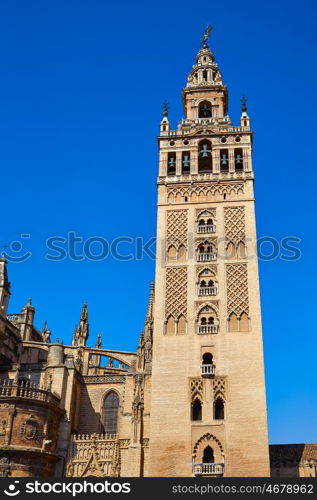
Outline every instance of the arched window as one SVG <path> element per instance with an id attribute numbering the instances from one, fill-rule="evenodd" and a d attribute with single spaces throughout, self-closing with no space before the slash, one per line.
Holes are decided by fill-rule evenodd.
<path id="1" fill-rule="evenodd" d="M 190 174 L 190 152 L 188 151 L 182 153 L 182 173 L 183 175 L 187 175 Z"/>
<path id="2" fill-rule="evenodd" d="M 168 175 L 175 175 L 176 173 L 176 154 L 174 153 L 168 153 L 167 172 Z"/>
<path id="3" fill-rule="evenodd" d="M 198 173 L 211 173 L 212 171 L 212 149 L 210 141 L 206 140 L 202 140 L 199 144 L 198 149 L 199 154 L 198 161 Z"/>
<path id="4" fill-rule="evenodd" d="M 228 149 L 221 149 L 220 152 L 220 171 L 223 172 L 228 172 L 229 170 L 229 162 Z"/>
<path id="5" fill-rule="evenodd" d="M 203 307 L 203 308 L 200 312 L 197 319 L 197 324 L 198 328 L 197 333 L 201 334 L 218 333 L 219 327 L 219 322 L 215 313 L 212 308 L 207 305 Z"/>
<path id="6" fill-rule="evenodd" d="M 223 400 L 219 397 L 218 397 L 215 402 L 214 405 L 214 419 L 220 419 L 220 420 L 224 419 L 224 405 Z"/>
<path id="7" fill-rule="evenodd" d="M 216 251 L 212 243 L 208 241 L 203 241 L 205 242 L 200 243 L 197 248 L 197 253 L 196 255 L 197 261 L 211 261 L 216 260 Z"/>
<path id="8" fill-rule="evenodd" d="M 191 419 L 194 421 L 201 421 L 202 419 L 202 405 L 200 400 L 196 398 L 192 404 L 192 412 Z"/>
<path id="9" fill-rule="evenodd" d="M 213 357 L 211 353 L 207 352 L 208 353 L 204 353 L 202 357 L 201 374 L 203 377 L 207 377 L 209 378 L 215 375 L 215 366 L 213 363 Z"/>
<path id="10" fill-rule="evenodd" d="M 207 268 L 200 272 L 198 276 L 197 287 L 197 292 L 199 296 L 203 296 L 216 295 L 218 292 L 217 282 L 214 280 L 214 276 L 213 272 L 209 271 L 211 270 Z"/>
<path id="11" fill-rule="evenodd" d="M 172 245 L 168 248 L 167 253 L 167 259 L 169 263 L 176 261 L 177 255 L 176 247 Z"/>
<path id="12" fill-rule="evenodd" d="M 249 319 L 246 313 L 242 313 L 240 317 L 239 327 L 239 331 L 240 331 L 244 332 L 249 331 Z"/>
<path id="13" fill-rule="evenodd" d="M 166 334 L 169 335 L 174 335 L 175 333 L 175 320 L 173 316 L 169 316 L 169 317 L 166 323 Z"/>
<path id="14" fill-rule="evenodd" d="M 115 391 L 110 391 L 106 396 L 104 401 L 103 416 L 103 420 L 104 432 L 107 434 L 117 434 L 117 425 L 119 405 L 119 397 Z"/>
<path id="15" fill-rule="evenodd" d="M 234 151 L 235 170 L 236 171 L 243 171 L 243 152 L 241 148 L 236 148 Z"/>
<path id="16" fill-rule="evenodd" d="M 177 333 L 178 335 L 182 335 L 186 334 L 186 321 L 184 316 L 182 315 L 178 318 L 177 329 Z"/>
<path id="17" fill-rule="evenodd" d="M 207 352 L 203 355 L 202 364 L 205 365 L 212 365 L 213 363 L 213 358 L 212 354 Z"/>
<path id="18" fill-rule="evenodd" d="M 207 118 L 212 116 L 212 112 L 211 103 L 208 101 L 204 101 L 199 104 L 199 118 Z"/>
<path id="19" fill-rule="evenodd" d="M 200 233 L 210 233 L 215 232 L 215 225 L 213 220 L 210 216 L 209 211 L 205 211 L 200 214 L 196 223 L 196 231 Z"/>
<path id="20" fill-rule="evenodd" d="M 203 454 L 202 461 L 203 464 L 214 463 L 214 454 L 213 449 L 209 446 L 207 446 L 204 450 Z"/>

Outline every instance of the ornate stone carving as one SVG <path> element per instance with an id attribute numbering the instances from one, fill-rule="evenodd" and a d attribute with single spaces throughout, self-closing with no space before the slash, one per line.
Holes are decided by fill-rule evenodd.
<path id="1" fill-rule="evenodd" d="M 119 441 L 119 445 L 121 449 L 126 448 L 128 448 L 130 445 L 130 439 L 120 439 Z"/>
<path id="2" fill-rule="evenodd" d="M 106 435 L 90 434 L 92 435 L 72 436 L 71 454 L 66 473 L 68 477 L 85 477 L 89 476 L 106 477 L 118 477 L 120 472 L 120 441 L 116 435 Z"/>
<path id="3" fill-rule="evenodd" d="M 169 203 L 174 203 L 180 198 L 188 197 L 188 201 L 192 201 L 193 194 L 195 196 L 195 201 L 200 202 L 213 201 L 218 196 L 222 198 L 225 193 L 228 199 L 238 199 L 240 195 L 244 194 L 244 186 L 242 183 L 226 182 L 215 182 L 213 183 L 200 184 L 177 186 L 172 186 L 167 188 L 167 197 Z"/>
<path id="4" fill-rule="evenodd" d="M 37 438 L 38 436 L 39 428 L 38 423 L 34 416 L 32 414 L 31 416 L 27 418 L 24 422 L 21 427 L 21 438 L 23 438 L 29 440 L 33 440 Z"/>
<path id="5" fill-rule="evenodd" d="M 172 210 L 166 212 L 166 232 L 167 248 L 170 244 L 174 244 L 177 247 L 182 244 L 187 247 L 188 221 L 188 210 Z"/>
<path id="6" fill-rule="evenodd" d="M 171 314 L 176 320 L 181 314 L 187 319 L 187 267 L 175 267 L 171 268 L 166 268 L 166 296 L 165 315 L 166 319 Z"/>
<path id="7" fill-rule="evenodd" d="M 213 264 L 207 264 L 206 262 L 206 265 L 200 265 L 196 266 L 196 275 L 197 277 L 204 274 L 204 271 L 206 271 L 205 275 L 209 273 L 216 277 L 217 273 L 217 265 Z"/>
<path id="8" fill-rule="evenodd" d="M 226 267 L 226 276 L 227 298 L 227 314 L 228 318 L 233 312 L 239 318 L 243 312 L 249 315 L 249 304 L 248 287 L 247 264 L 227 264 Z"/>
<path id="9" fill-rule="evenodd" d="M 230 242 L 237 246 L 240 241 L 244 243 L 246 238 L 245 229 L 245 207 L 229 207 L 224 209 L 224 221 L 225 229 L 226 245 Z"/>
<path id="10" fill-rule="evenodd" d="M 216 209 L 214 208 L 209 208 L 207 209 L 196 209 L 196 218 L 201 217 L 209 217 L 215 218 L 216 216 Z"/>
<path id="11" fill-rule="evenodd" d="M 222 453 L 224 452 L 223 446 L 222 445 L 219 439 L 215 436 L 209 433 L 207 433 L 200 437 L 200 438 L 195 444 L 194 448 L 193 449 L 193 456 L 195 457 L 197 453 L 197 450 L 201 442 L 206 441 L 215 441 L 218 445 Z"/>
<path id="12" fill-rule="evenodd" d="M 5 435 L 7 426 L 7 420 L 4 418 L 2 418 L 0 422 L 0 435 Z"/>
<path id="13" fill-rule="evenodd" d="M 191 401 L 192 401 L 197 398 L 199 398 L 201 401 L 203 398 L 203 380 L 199 378 L 195 379 L 191 379 L 190 382 L 190 397 Z"/>
<path id="14" fill-rule="evenodd" d="M 110 383 L 108 384 L 117 383 L 124 383 L 125 381 L 125 376 L 123 375 L 114 375 L 108 374 L 110 375 L 96 376 L 87 376 L 83 377 L 86 384 L 104 384 Z"/>
<path id="15" fill-rule="evenodd" d="M 224 401 L 226 398 L 226 379 L 223 377 L 215 377 L 213 381 L 213 396 L 215 401 L 218 397 L 221 397 Z"/>

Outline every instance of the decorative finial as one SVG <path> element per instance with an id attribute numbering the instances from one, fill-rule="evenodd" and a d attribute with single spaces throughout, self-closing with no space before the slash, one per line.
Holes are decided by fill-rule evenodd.
<path id="1" fill-rule="evenodd" d="M 169 105 L 167 100 L 166 99 L 163 103 L 162 108 L 163 106 L 163 117 L 167 117 L 168 115 Z"/>
<path id="2" fill-rule="evenodd" d="M 28 298 L 27 305 L 28 306 L 32 306 L 32 298 Z"/>
<path id="3" fill-rule="evenodd" d="M 212 30 L 212 26 L 211 25 L 207 25 L 206 29 L 205 29 L 202 41 L 202 48 L 207 48 L 208 46 L 208 40 Z"/>
<path id="4" fill-rule="evenodd" d="M 97 348 L 99 348 L 99 350 L 102 346 L 101 333 L 99 332 L 97 336 L 96 347 Z"/>
<path id="5" fill-rule="evenodd" d="M 247 99 L 245 95 L 244 94 L 240 100 L 242 105 L 241 108 L 242 112 L 246 112 L 247 110 L 247 108 L 246 103 L 248 99 Z"/>
<path id="6" fill-rule="evenodd" d="M 43 326 L 42 333 L 46 333 L 47 331 L 47 322 L 45 319 Z"/>

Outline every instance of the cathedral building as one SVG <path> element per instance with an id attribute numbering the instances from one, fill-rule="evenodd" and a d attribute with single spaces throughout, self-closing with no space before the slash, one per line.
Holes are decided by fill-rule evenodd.
<path id="1" fill-rule="evenodd" d="M 166 104 L 160 125 L 158 183 L 157 246 L 155 282 L 150 285 L 148 309 L 136 352 L 106 350 L 99 334 L 95 347 L 89 347 L 88 306 L 84 304 L 70 345 L 51 341 L 51 334 L 46 324 L 40 332 L 34 324 L 35 310 L 30 299 L 19 313 L 7 312 L 11 292 L 5 256 L 0 260 L 0 476 L 54 477 L 229 477 L 316 476 L 317 445 L 276 445 L 268 446 L 266 403 L 254 205 L 254 177 L 252 161 L 252 132 L 245 99 L 242 99 L 241 123 L 233 125 L 228 114 L 228 90 L 208 43 L 208 29 L 182 93 L 184 114 L 175 131 L 171 128 Z"/>

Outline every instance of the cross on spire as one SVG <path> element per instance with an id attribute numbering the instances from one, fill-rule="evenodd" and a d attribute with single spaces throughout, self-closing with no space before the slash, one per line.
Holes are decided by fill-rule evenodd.
<path id="1" fill-rule="evenodd" d="M 246 104 L 248 99 L 247 99 L 245 95 L 243 95 L 240 100 L 241 104 L 242 104 L 241 107 L 242 112 L 246 112 L 247 111 L 247 107 Z"/>

